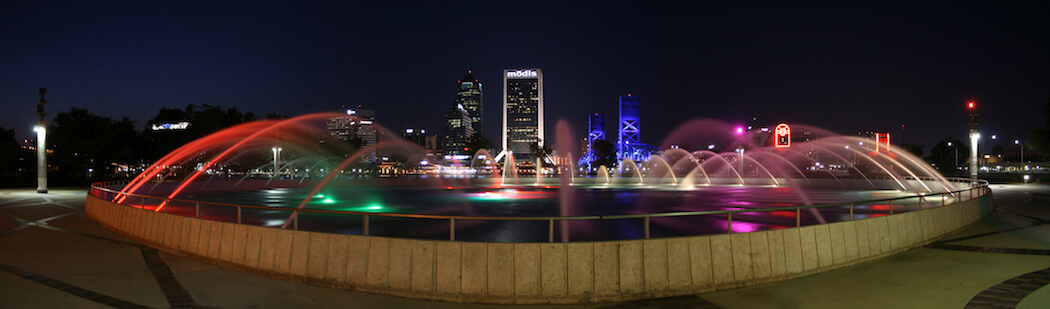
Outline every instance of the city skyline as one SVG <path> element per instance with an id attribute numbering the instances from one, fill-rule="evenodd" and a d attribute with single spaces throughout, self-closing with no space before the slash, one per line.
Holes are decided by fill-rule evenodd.
<path id="1" fill-rule="evenodd" d="M 900 134 L 902 124 L 908 129 L 901 142 L 924 145 L 927 150 L 945 137 L 964 138 L 968 129 L 965 102 L 977 100 L 981 133 L 1014 141 L 1046 121 L 1039 113 L 1050 95 L 1049 24 L 1036 12 L 1046 12 L 1046 3 L 991 3 L 979 2 L 895 4 L 870 3 L 818 5 L 773 3 L 691 4 L 658 6 L 627 2 L 609 2 L 602 5 L 541 3 L 525 6 L 502 4 L 406 5 L 402 3 L 370 4 L 365 6 L 272 4 L 175 5 L 132 2 L 125 4 L 45 3 L 6 3 L 1 6 L 0 42 L 11 47 L 0 52 L 0 98 L 7 112 L 0 116 L 0 127 L 18 130 L 17 138 L 30 137 L 38 88 L 48 88 L 48 119 L 74 106 L 113 118 L 128 117 L 142 127 L 161 107 L 182 108 L 190 104 L 219 105 L 263 115 L 274 112 L 291 116 L 331 110 L 341 105 L 375 108 L 383 125 L 393 130 L 411 127 L 439 128 L 451 99 L 450 83 L 470 70 L 482 84 L 498 84 L 504 68 L 537 67 L 548 73 L 546 127 L 565 119 L 579 137 L 586 136 L 586 115 L 593 113 L 616 115 L 616 96 L 629 92 L 646 99 L 640 116 L 647 124 L 643 142 L 657 146 L 675 127 L 697 117 L 746 124 L 754 117 L 768 125 L 783 122 L 813 125 L 845 135 L 870 130 Z M 500 111 L 491 102 L 482 130 L 495 142 Z"/>

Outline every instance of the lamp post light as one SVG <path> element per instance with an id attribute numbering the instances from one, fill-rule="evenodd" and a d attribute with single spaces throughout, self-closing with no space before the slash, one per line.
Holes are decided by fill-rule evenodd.
<path id="1" fill-rule="evenodd" d="M 279 155 L 282 149 L 279 147 L 273 147 L 272 149 L 274 156 L 274 178 L 278 178 L 279 166 L 278 164 L 279 160 Z"/>
<path id="2" fill-rule="evenodd" d="M 957 170 L 959 169 L 958 162 L 958 148 L 953 146 L 953 143 L 949 141 L 947 144 L 947 145 L 953 149 L 954 149 L 954 157 L 955 165 L 954 165 Z"/>
<path id="3" fill-rule="evenodd" d="M 738 173 L 742 179 L 743 175 L 744 165 L 744 155 L 745 149 L 742 147 L 736 149 L 740 156 L 739 155 L 740 164 L 740 168 L 738 172 Z"/>
<path id="4" fill-rule="evenodd" d="M 48 103 L 44 99 L 44 95 L 47 91 L 45 87 L 38 90 L 42 98 L 37 104 L 37 113 L 40 118 L 40 122 L 33 128 L 37 135 L 37 169 L 38 183 L 37 192 L 44 194 L 48 193 L 47 184 L 47 169 L 46 146 L 46 127 L 44 105 Z"/>
<path id="5" fill-rule="evenodd" d="M 1024 145 L 1020 143 L 1019 139 L 1015 139 L 1015 145 L 1019 145 L 1020 149 L 1020 160 L 1022 164 L 1022 166 L 1025 162 L 1023 153 Z"/>
<path id="6" fill-rule="evenodd" d="M 971 146 L 970 179 L 972 185 L 976 185 L 978 171 L 977 166 L 978 155 L 977 151 L 978 147 L 977 143 L 980 136 L 976 128 L 978 124 L 978 121 L 975 102 L 972 100 L 968 102 L 969 113 L 971 120 L 970 125 L 971 127 L 970 132 Z"/>

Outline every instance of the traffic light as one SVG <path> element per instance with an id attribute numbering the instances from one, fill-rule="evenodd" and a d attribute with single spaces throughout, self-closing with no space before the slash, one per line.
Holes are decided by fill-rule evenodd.
<path id="1" fill-rule="evenodd" d="M 972 111 L 975 110 L 975 102 L 971 100 L 971 101 L 968 102 L 968 109 Z"/>

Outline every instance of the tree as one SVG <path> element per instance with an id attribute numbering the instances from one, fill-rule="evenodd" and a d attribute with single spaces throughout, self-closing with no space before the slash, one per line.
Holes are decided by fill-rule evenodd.
<path id="1" fill-rule="evenodd" d="M 35 175 L 35 160 L 29 160 L 32 153 L 21 148 L 15 137 L 16 130 L 11 130 L 0 127 L 0 158 L 4 158 L 0 162 L 0 187 L 17 186 L 25 186 L 31 184 L 32 175 Z"/>
<path id="2" fill-rule="evenodd" d="M 544 158 L 549 155 L 552 151 L 551 147 L 545 143 L 542 139 L 538 139 L 537 143 L 529 145 L 530 152 L 531 158 L 535 159 Z"/>
<path id="3" fill-rule="evenodd" d="M 900 147 L 920 158 L 922 158 L 924 154 L 924 146 L 920 145 L 910 144 L 901 144 Z"/>
<path id="4" fill-rule="evenodd" d="M 595 140 L 592 145 L 592 149 L 596 159 L 591 163 L 593 167 L 598 167 L 603 165 L 609 168 L 615 167 L 617 165 L 615 148 L 613 144 L 603 139 Z"/>
<path id="5" fill-rule="evenodd" d="M 1005 152 L 1004 147 L 1000 144 L 996 144 L 992 149 L 992 155 L 996 157 L 1001 157 L 1004 153 Z"/>
<path id="6" fill-rule="evenodd" d="M 927 161 L 933 164 L 936 169 L 941 173 L 947 175 L 964 174 L 958 168 L 958 166 L 968 165 L 966 163 L 970 155 L 968 145 L 951 136 L 949 136 L 932 147 L 930 151 L 930 156 L 927 157 Z M 951 146 L 947 145 L 951 142 Z"/>
<path id="7" fill-rule="evenodd" d="M 492 145 L 491 141 L 485 137 L 484 133 L 475 133 L 468 142 L 466 146 L 468 154 L 473 156 L 476 152 L 482 149 L 491 149 Z"/>
<path id="8" fill-rule="evenodd" d="M 1039 154 L 1042 160 L 1046 160 L 1050 159 L 1050 99 L 1048 99 L 1042 110 L 1042 114 L 1047 117 L 1044 125 L 1032 129 L 1028 138 L 1026 139 L 1025 146 L 1029 147 Z"/>
<path id="9" fill-rule="evenodd" d="M 48 129 L 49 134 L 48 141 L 54 151 L 54 165 L 59 168 L 55 174 L 59 182 L 65 181 L 76 183 L 85 179 L 95 181 L 111 179 L 115 176 L 113 164 L 135 164 L 141 156 L 141 140 L 136 130 L 134 121 L 124 117 L 116 122 L 110 118 L 96 115 L 85 109 L 73 107 L 69 111 L 58 113 Z"/>
<path id="10" fill-rule="evenodd" d="M 144 157 L 149 161 L 153 161 L 190 142 L 235 125 L 256 120 L 254 113 L 241 113 L 235 108 L 226 109 L 220 106 L 213 106 L 205 104 L 201 106 L 190 104 L 183 110 L 167 108 L 161 108 L 157 115 L 148 123 L 152 124 L 188 122 L 190 126 L 183 130 L 155 131 L 147 129 L 143 135 L 146 145 L 147 152 Z M 268 119 L 276 119 L 282 115 L 272 113 L 266 117 L 274 117 Z"/>

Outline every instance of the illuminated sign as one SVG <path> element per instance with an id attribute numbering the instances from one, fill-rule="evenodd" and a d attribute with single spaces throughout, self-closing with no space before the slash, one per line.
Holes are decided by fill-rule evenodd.
<path id="1" fill-rule="evenodd" d="M 155 131 L 170 130 L 182 130 L 187 129 L 190 124 L 189 122 L 178 122 L 176 123 L 164 123 L 154 124 L 150 127 Z"/>
<path id="2" fill-rule="evenodd" d="M 777 148 L 786 148 L 790 147 L 791 141 L 791 131 L 789 126 L 785 123 L 781 123 L 776 126 L 774 130 L 774 139 L 775 141 L 774 146 Z"/>
<path id="3" fill-rule="evenodd" d="M 506 73 L 506 77 L 509 78 L 526 78 L 537 77 L 538 73 L 536 71 L 532 70 L 518 70 L 514 71 L 507 71 Z"/>
<path id="4" fill-rule="evenodd" d="M 889 133 L 875 133 L 876 147 L 876 152 L 880 152 L 880 147 L 884 142 L 886 152 L 890 152 L 890 138 Z"/>

